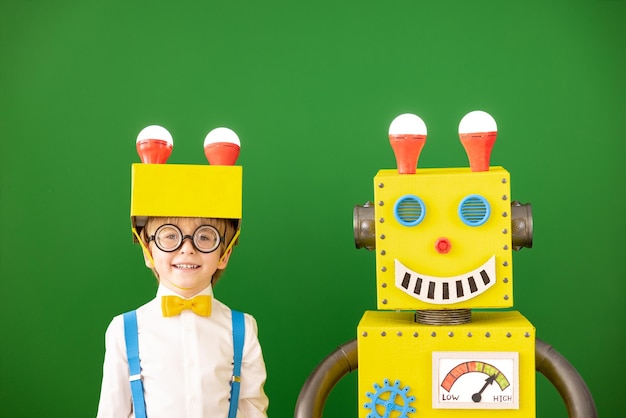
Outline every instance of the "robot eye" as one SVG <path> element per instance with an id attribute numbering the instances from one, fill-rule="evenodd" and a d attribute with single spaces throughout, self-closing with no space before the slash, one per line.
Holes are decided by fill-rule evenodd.
<path id="1" fill-rule="evenodd" d="M 459 205 L 458 212 L 459 217 L 466 225 L 474 227 L 482 225 L 489 219 L 490 213 L 490 206 L 487 200 L 483 197 L 479 195 L 469 195 L 462 200 Z"/>
<path id="2" fill-rule="evenodd" d="M 426 212 L 424 202 L 418 197 L 414 195 L 405 195 L 396 201 L 394 208 L 394 216 L 399 223 L 405 226 L 416 226 L 423 220 Z"/>

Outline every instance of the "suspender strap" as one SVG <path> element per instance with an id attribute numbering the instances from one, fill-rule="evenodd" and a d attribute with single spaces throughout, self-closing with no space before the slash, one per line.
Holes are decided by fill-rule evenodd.
<path id="1" fill-rule="evenodd" d="M 136 317 L 136 310 L 123 314 L 124 324 L 124 330 L 127 356 L 129 367 L 131 392 L 132 396 L 134 413 L 136 418 L 146 418 L 146 414 L 143 387 L 139 357 L 137 320 Z"/>
<path id="2" fill-rule="evenodd" d="M 234 364 L 232 381 L 231 386 L 231 393 L 230 406 L 228 418 L 235 418 L 236 416 L 240 390 L 241 368 L 245 331 L 244 314 L 238 311 L 232 310 L 233 339 L 234 351 Z"/>
<path id="3" fill-rule="evenodd" d="M 146 418 L 145 404 L 139 357 L 138 338 L 138 333 L 136 315 L 136 310 L 123 314 L 124 324 L 124 329 L 126 348 L 129 367 L 131 391 L 132 396 L 134 413 L 136 418 Z M 240 387 L 241 365 L 242 364 L 243 348 L 245 337 L 245 330 L 244 313 L 232 310 L 232 314 L 234 357 L 234 364 L 232 381 L 231 386 L 231 395 L 229 413 L 228 418 L 236 418 Z"/>

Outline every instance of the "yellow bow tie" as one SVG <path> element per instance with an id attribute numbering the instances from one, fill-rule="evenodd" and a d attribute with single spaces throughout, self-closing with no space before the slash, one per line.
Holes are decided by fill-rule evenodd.
<path id="1" fill-rule="evenodd" d="M 198 315 L 202 316 L 209 317 L 211 313 L 212 301 L 211 296 L 206 295 L 195 296 L 193 299 L 184 299 L 177 296 L 162 296 L 162 312 L 164 317 L 170 317 L 179 315 L 184 309 L 190 309 Z"/>

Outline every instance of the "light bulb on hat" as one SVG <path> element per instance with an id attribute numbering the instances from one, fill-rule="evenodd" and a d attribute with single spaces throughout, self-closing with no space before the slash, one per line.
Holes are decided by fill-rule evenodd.
<path id="1" fill-rule="evenodd" d="M 158 125 L 150 125 L 141 130 L 136 141 L 136 149 L 142 163 L 153 164 L 161 164 L 165 163 L 171 154 L 173 147 L 173 139 L 168 130 Z"/>
<path id="2" fill-rule="evenodd" d="M 425 143 L 427 134 L 427 129 L 425 124 L 419 116 L 407 113 L 397 116 L 391 123 L 389 129 L 389 139 L 396 158 L 396 162 L 399 174 L 413 174 L 416 172 L 417 162 L 422 149 Z"/>
<path id="3" fill-rule="evenodd" d="M 240 149 L 240 142 L 239 138 L 235 132 L 228 128 L 220 127 L 212 130 L 206 135 L 204 143 L 204 153 L 210 165 L 234 165 L 239 155 Z"/>
<path id="4" fill-rule="evenodd" d="M 459 136 L 468 156 L 470 167 L 472 172 L 488 171 L 490 164 L 490 155 L 497 136 L 497 125 L 494 118 L 488 113 L 483 111 L 478 110 L 470 112 L 463 117 L 459 125 Z"/>

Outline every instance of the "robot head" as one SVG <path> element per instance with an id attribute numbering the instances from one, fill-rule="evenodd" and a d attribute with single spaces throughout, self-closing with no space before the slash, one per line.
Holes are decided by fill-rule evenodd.
<path id="1" fill-rule="evenodd" d="M 183 165 L 165 164 L 172 150 L 173 142 L 170 133 L 163 127 L 152 125 L 142 130 L 137 137 L 136 145 L 142 164 L 132 164 L 131 225 L 137 240 L 137 229 L 144 227 L 147 217 L 192 217 L 242 219 L 242 167 L 234 165 L 239 154 L 240 146 L 239 137 L 229 128 L 217 128 L 208 133 L 204 142 L 204 151 L 210 165 Z"/>
<path id="2" fill-rule="evenodd" d="M 391 124 L 389 136 L 398 164 L 398 170 L 380 170 L 374 178 L 374 202 L 356 207 L 354 215 L 355 240 L 358 248 L 376 249 L 377 289 L 378 309 L 427 310 L 470 308 L 502 308 L 513 306 L 513 292 L 512 249 L 532 246 L 532 219 L 529 206 L 511 202 L 509 173 L 501 167 L 489 167 L 489 156 L 497 134 L 496 122 L 487 113 L 478 111 L 465 115 L 459 127 L 460 139 L 466 149 L 470 162 L 470 168 L 417 169 L 412 161 L 418 162 L 416 156 L 399 155 L 399 151 L 419 153 L 425 143 L 426 129 L 421 119 L 414 115 L 401 115 Z M 398 120 L 410 123 L 399 128 Z"/>

